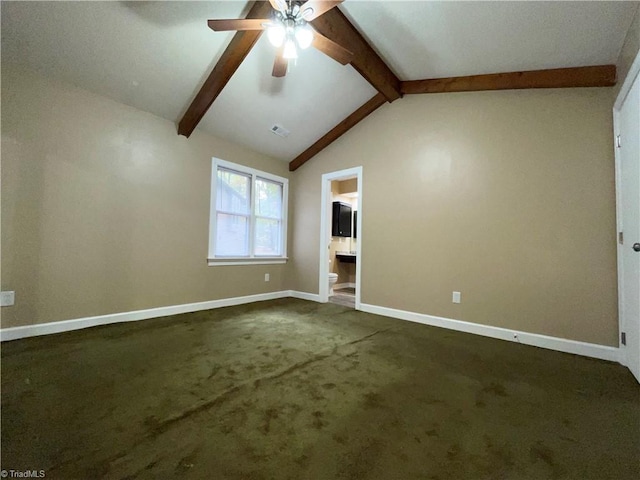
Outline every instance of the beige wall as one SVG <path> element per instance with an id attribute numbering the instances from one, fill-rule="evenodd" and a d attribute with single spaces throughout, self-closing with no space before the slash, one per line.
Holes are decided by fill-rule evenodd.
<path id="1" fill-rule="evenodd" d="M 2 328 L 37 323 L 283 290 L 284 286 L 283 265 L 207 267 L 207 255 L 211 160 L 215 156 L 288 177 L 287 165 L 196 130 L 189 140 L 178 135 L 173 123 L 79 89 L 52 82 L 2 65 L 2 290 L 16 290 L 16 306 L 2 308 Z M 263 281 L 266 272 L 272 274 L 269 284 Z"/>
<path id="2" fill-rule="evenodd" d="M 616 93 L 619 91 L 640 48 L 640 3 L 639 1 L 634 17 L 627 33 L 616 64 L 617 70 L 618 83 L 614 88 Z"/>
<path id="3" fill-rule="evenodd" d="M 2 67 L 2 290 L 16 290 L 16 306 L 2 308 L 2 327 L 30 324 L 289 289 L 318 292 L 320 174 L 358 165 L 364 166 L 362 270 L 362 302 L 372 304 L 601 344 L 617 345 L 614 189 L 611 132 L 612 89 L 582 89 L 490 92 L 411 96 L 381 108 L 291 176 L 289 255 L 292 259 L 287 266 L 206 267 L 211 157 L 216 156 L 288 177 L 287 165 L 196 130 L 190 139 L 175 135 L 175 124 L 82 90 Z M 462 291 L 462 305 L 451 304 L 452 290 Z M 263 281 L 266 272 L 271 274 L 270 284 Z"/>
<path id="4" fill-rule="evenodd" d="M 322 173 L 363 165 L 363 187 L 360 200 L 363 230 L 359 235 L 362 249 L 362 303 L 370 304 L 600 344 L 617 345 L 617 316 L 614 170 L 611 109 L 613 90 L 605 88 L 484 92 L 408 96 L 375 112 L 293 174 L 291 202 L 296 205 L 293 223 L 295 243 L 287 274 L 290 284 L 302 291 L 318 293 L 320 181 Z M 450 302 L 453 290 L 463 292 L 461 305 Z"/>
<path id="5" fill-rule="evenodd" d="M 347 180 L 332 182 L 337 184 L 337 193 L 341 194 L 352 193 L 357 192 L 357 178 L 353 178 Z"/>

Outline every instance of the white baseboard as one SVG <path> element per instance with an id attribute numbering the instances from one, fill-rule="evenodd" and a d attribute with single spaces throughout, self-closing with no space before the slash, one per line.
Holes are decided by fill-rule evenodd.
<path id="1" fill-rule="evenodd" d="M 136 321 L 159 317 L 231 306 L 292 296 L 291 291 L 280 291 L 260 294 L 187 304 L 177 305 L 105 315 L 81 318 L 54 322 L 0 329 L 0 341 L 7 341 L 36 336 L 58 333 L 114 323 Z"/>
<path id="2" fill-rule="evenodd" d="M 320 298 L 319 294 L 314 294 L 305 292 L 295 291 L 293 290 L 288 292 L 290 297 L 306 300 L 317 302 L 320 302 Z"/>
<path id="3" fill-rule="evenodd" d="M 7 341 L 36 336 L 58 333 L 114 323 L 136 321 L 178 314 L 218 308 L 281 298 L 290 297 L 316 302 L 320 302 L 319 294 L 287 290 L 281 291 L 195 303 L 170 306 L 61 321 L 0 329 L 0 341 Z M 440 317 L 366 304 L 360 304 L 360 310 L 366 312 L 443 328 L 490 337 L 563 352 L 617 362 L 622 361 L 618 348 L 541 335 Z"/>
<path id="4" fill-rule="evenodd" d="M 366 312 L 443 328 L 495 338 L 537 347 L 616 362 L 620 362 L 619 348 L 530 333 L 451 319 L 395 309 L 367 304 L 360 304 L 360 310 Z"/>

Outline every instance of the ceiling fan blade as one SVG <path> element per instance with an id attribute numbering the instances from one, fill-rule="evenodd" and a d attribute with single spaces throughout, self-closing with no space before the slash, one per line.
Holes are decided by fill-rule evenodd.
<path id="1" fill-rule="evenodd" d="M 288 60 L 284 58 L 283 53 L 284 55 L 284 46 L 279 48 L 275 59 L 272 74 L 272 76 L 277 77 L 282 77 L 286 76 L 288 64 Z"/>
<path id="2" fill-rule="evenodd" d="M 270 3 L 273 8 L 278 11 L 285 12 L 287 9 L 287 5 L 286 0 L 269 0 Z"/>
<path id="3" fill-rule="evenodd" d="M 344 48 L 335 42 L 317 32 L 314 32 L 314 38 L 312 44 L 312 46 L 343 65 L 350 63 L 354 56 L 352 52 Z"/>
<path id="4" fill-rule="evenodd" d="M 271 21 L 268 19 L 214 19 L 212 20 L 208 20 L 208 26 L 215 31 L 229 31 L 236 30 L 240 31 L 247 30 L 262 30 L 265 28 L 265 24 Z"/>
<path id="5" fill-rule="evenodd" d="M 300 15 L 304 20 L 309 21 L 313 20 L 341 3 L 343 0 L 309 0 L 300 7 Z"/>

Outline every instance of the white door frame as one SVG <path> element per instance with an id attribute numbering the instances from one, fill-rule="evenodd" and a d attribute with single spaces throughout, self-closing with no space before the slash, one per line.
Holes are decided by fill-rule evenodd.
<path id="1" fill-rule="evenodd" d="M 621 162 L 619 149 L 617 147 L 617 136 L 619 129 L 619 120 L 620 110 L 636 78 L 640 72 L 640 50 L 636 55 L 634 62 L 632 64 L 614 104 L 613 110 L 614 136 L 615 170 L 616 198 L 616 223 L 617 263 L 618 285 L 618 307 L 619 329 L 618 341 L 619 343 L 619 363 L 628 366 L 627 351 L 621 340 L 620 332 L 626 332 L 626 321 L 624 313 L 623 296 L 623 271 L 621 246 L 618 240 L 617 232 L 623 231 L 622 224 L 621 181 Z"/>
<path id="2" fill-rule="evenodd" d="M 319 265 L 319 298 L 320 302 L 324 303 L 328 302 L 329 287 L 328 286 L 329 264 L 329 249 L 331 238 L 330 232 L 331 196 L 331 182 L 333 181 L 356 177 L 357 179 L 358 207 L 357 224 L 358 240 L 356 244 L 356 282 L 355 305 L 356 310 L 360 310 L 361 300 L 361 269 L 362 233 L 363 183 L 362 179 L 363 173 L 363 167 L 359 166 L 322 175 L 320 221 L 321 219 L 320 234 Z"/>

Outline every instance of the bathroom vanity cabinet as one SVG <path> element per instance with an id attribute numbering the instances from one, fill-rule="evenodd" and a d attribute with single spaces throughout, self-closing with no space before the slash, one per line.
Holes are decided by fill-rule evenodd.
<path id="1" fill-rule="evenodd" d="M 353 237 L 354 239 L 357 238 L 357 211 L 354 211 L 353 214 Z"/>
<path id="2" fill-rule="evenodd" d="M 352 210 L 350 205 L 342 202 L 333 202 L 332 215 L 332 236 L 337 237 L 351 237 Z"/>

